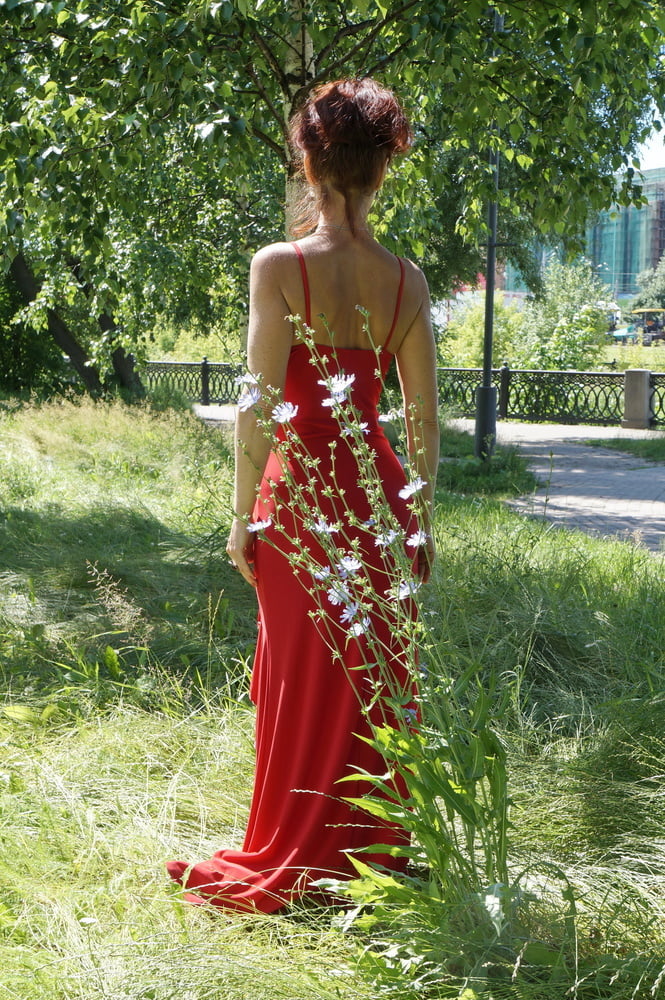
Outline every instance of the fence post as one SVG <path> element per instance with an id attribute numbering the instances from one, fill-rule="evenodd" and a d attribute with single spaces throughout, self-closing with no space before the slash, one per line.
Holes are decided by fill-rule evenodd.
<path id="1" fill-rule="evenodd" d="M 209 364 L 207 359 L 204 355 L 201 365 L 201 401 L 202 405 L 208 406 L 210 403 L 209 376 Z"/>
<path id="2" fill-rule="evenodd" d="M 510 380 L 511 373 L 508 365 L 505 361 L 500 370 L 499 401 L 499 418 L 504 420 L 508 415 Z"/>
<path id="3" fill-rule="evenodd" d="M 621 427 L 639 429 L 648 429 L 651 424 L 652 415 L 651 400 L 651 372 L 647 370 L 629 369 L 624 372 L 624 417 L 621 423 Z"/>

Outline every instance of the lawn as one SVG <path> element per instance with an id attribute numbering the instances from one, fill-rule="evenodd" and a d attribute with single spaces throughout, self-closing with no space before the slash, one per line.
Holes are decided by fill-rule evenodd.
<path id="1" fill-rule="evenodd" d="M 299 906 L 271 918 L 202 912 L 183 905 L 162 871 L 168 857 L 199 858 L 241 841 L 251 789 L 253 713 L 246 694 L 257 614 L 252 595 L 232 573 L 223 554 L 231 478 L 229 431 L 204 426 L 188 413 L 84 402 L 0 406 L 0 665 L 3 687 L 0 715 L 0 955 L 0 997 L 24 1000 L 167 1000 L 270 1000 L 484 997 L 539 1000 L 665 996 L 665 806 L 661 777 L 665 768 L 665 569 L 633 543 L 586 538 L 507 511 L 500 498 L 528 488 L 529 479 L 516 452 L 500 453 L 489 468 L 472 460 L 473 441 L 444 432 L 445 451 L 437 497 L 438 562 L 421 604 L 431 672 L 424 691 L 449 740 L 491 734 L 504 756 L 511 824 L 507 832 L 508 887 L 478 881 L 478 904 L 494 937 L 438 891 L 446 878 L 416 870 L 404 886 L 357 886 L 356 911 Z M 479 867 L 491 819 L 465 847 Z"/>

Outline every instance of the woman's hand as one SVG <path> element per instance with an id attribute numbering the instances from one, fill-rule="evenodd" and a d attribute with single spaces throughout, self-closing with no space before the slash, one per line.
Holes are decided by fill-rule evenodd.
<path id="1" fill-rule="evenodd" d="M 427 538 L 426 542 L 418 547 L 414 561 L 414 571 L 418 579 L 423 583 L 427 583 L 430 579 L 432 566 L 435 558 L 435 544 L 430 528 L 427 532 Z"/>
<path id="2" fill-rule="evenodd" d="M 254 548 L 255 536 L 249 531 L 245 522 L 238 518 L 234 518 L 226 547 L 226 551 L 233 566 L 238 569 L 242 576 L 252 587 L 256 587 L 257 582 L 254 570 Z"/>

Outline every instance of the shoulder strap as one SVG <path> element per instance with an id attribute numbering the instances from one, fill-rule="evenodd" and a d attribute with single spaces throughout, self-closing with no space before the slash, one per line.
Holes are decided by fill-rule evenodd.
<path id="1" fill-rule="evenodd" d="M 387 349 L 396 327 L 400 311 L 404 285 L 405 275 L 405 269 L 403 261 L 400 257 L 397 257 L 400 267 L 400 278 L 395 309 L 392 324 L 387 338 L 383 345 L 383 350 Z"/>
<path id="2" fill-rule="evenodd" d="M 305 324 L 311 328 L 311 307 L 310 290 L 305 259 L 302 250 L 298 244 L 294 242 L 292 245 L 298 257 L 300 265 L 305 301 Z"/>

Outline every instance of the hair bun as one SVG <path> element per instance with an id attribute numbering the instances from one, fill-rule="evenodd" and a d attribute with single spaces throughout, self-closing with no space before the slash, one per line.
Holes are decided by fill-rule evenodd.
<path id="1" fill-rule="evenodd" d="M 391 156 L 408 148 L 411 141 L 411 132 L 402 108 L 393 93 L 369 78 L 359 80 L 340 80 L 322 86 L 313 92 L 306 104 L 293 120 L 292 137 L 295 146 L 304 152 L 314 153 L 317 147 L 324 150 L 336 144 L 345 145 L 375 146 Z"/>
<path id="2" fill-rule="evenodd" d="M 307 155 L 308 177 L 323 190 L 328 185 L 344 194 L 350 225 L 353 230 L 350 208 L 351 191 L 369 192 L 375 190 L 380 183 L 386 163 L 393 155 L 406 151 L 411 143 L 411 131 L 405 115 L 395 95 L 370 78 L 340 80 L 323 85 L 314 90 L 304 105 L 292 118 L 290 134 L 292 145 L 299 153 Z M 304 231 L 301 225 L 295 232 Z"/>

